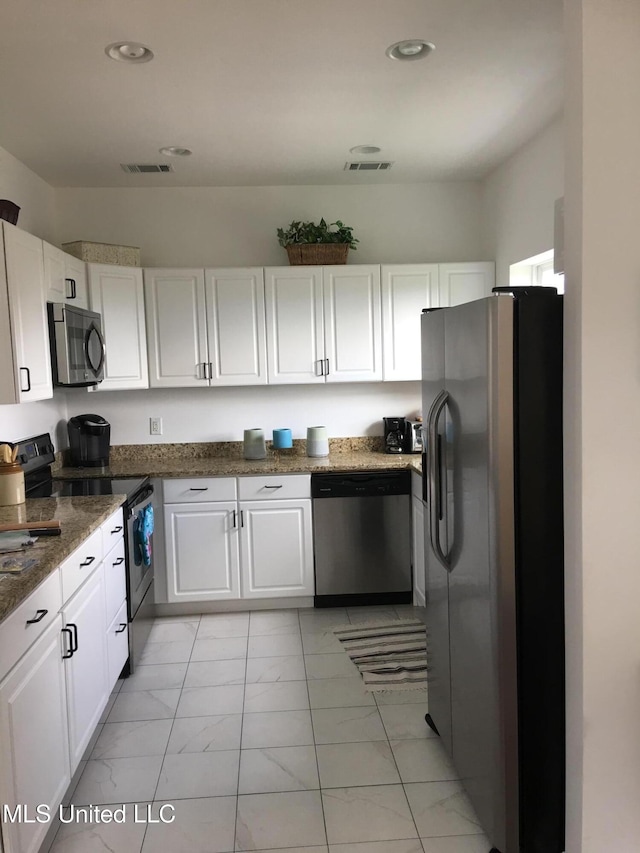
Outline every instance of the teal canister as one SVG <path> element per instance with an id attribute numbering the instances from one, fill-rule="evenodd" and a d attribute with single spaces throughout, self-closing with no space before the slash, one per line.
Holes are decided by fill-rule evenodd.
<path id="1" fill-rule="evenodd" d="M 293 447 L 292 430 L 287 428 L 273 429 L 273 440 L 272 444 L 274 449 L 288 449 Z"/>

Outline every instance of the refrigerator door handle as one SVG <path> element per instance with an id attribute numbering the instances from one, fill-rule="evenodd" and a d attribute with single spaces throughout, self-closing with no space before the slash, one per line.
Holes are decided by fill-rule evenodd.
<path id="1" fill-rule="evenodd" d="M 450 561 L 442 549 L 439 536 L 442 498 L 441 469 L 440 455 L 438 451 L 438 423 L 440 416 L 444 410 L 449 398 L 448 392 L 444 389 L 434 400 L 429 412 L 428 421 L 428 466 L 429 492 L 429 528 L 431 545 L 436 556 L 439 561 L 447 571 L 451 571 Z"/>

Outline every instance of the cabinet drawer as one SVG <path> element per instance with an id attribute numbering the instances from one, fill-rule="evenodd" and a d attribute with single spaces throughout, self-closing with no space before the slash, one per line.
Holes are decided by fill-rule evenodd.
<path id="1" fill-rule="evenodd" d="M 129 655 L 128 628 L 126 602 L 124 602 L 107 629 L 108 686 L 111 692 Z"/>
<path id="2" fill-rule="evenodd" d="M 63 602 L 67 601 L 84 581 L 88 578 L 101 562 L 103 554 L 102 545 L 102 531 L 99 527 L 79 548 L 62 563 L 60 568 L 62 580 L 62 594 Z"/>
<path id="3" fill-rule="evenodd" d="M 239 500 L 246 500 L 277 499 L 279 500 L 297 498 L 310 498 L 311 494 L 310 487 L 310 475 L 306 474 L 257 477 L 239 477 Z"/>
<path id="4" fill-rule="evenodd" d="M 14 610 L 0 625 L 0 681 L 28 649 L 43 633 L 55 618 L 62 605 L 60 573 L 57 568 L 29 595 L 27 599 Z"/>
<path id="5" fill-rule="evenodd" d="M 105 588 L 106 600 L 106 625 L 110 624 L 126 597 L 125 550 L 124 540 L 121 539 L 104 559 Z"/>
<path id="6" fill-rule="evenodd" d="M 124 529 L 123 510 L 119 509 L 101 526 L 103 549 L 103 554 L 107 555 L 111 549 L 124 534 Z"/>
<path id="7" fill-rule="evenodd" d="M 199 503 L 213 501 L 227 501 L 236 499 L 236 479 L 231 477 L 222 477 L 218 478 L 197 478 L 164 480 L 164 503 L 176 503 L 195 502 Z"/>

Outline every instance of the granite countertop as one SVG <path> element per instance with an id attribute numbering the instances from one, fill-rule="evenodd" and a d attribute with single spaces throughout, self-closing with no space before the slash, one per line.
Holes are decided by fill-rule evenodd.
<path id="1" fill-rule="evenodd" d="M 4 524 L 16 521 L 39 522 L 47 520 L 60 520 L 62 532 L 59 537 L 41 537 L 27 554 L 37 559 L 37 564 L 17 574 L 0 574 L 0 622 L 7 616 L 98 527 L 124 503 L 125 495 L 29 499 L 21 506 L 0 507 L 0 523 Z"/>

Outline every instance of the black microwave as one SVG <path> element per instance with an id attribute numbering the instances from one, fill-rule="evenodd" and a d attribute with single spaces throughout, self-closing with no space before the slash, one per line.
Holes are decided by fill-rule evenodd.
<path id="1" fill-rule="evenodd" d="M 100 314 L 63 303 L 47 303 L 48 312 L 53 380 L 54 384 L 60 386 L 77 386 L 84 387 L 96 385 L 103 380 L 106 350 Z"/>

